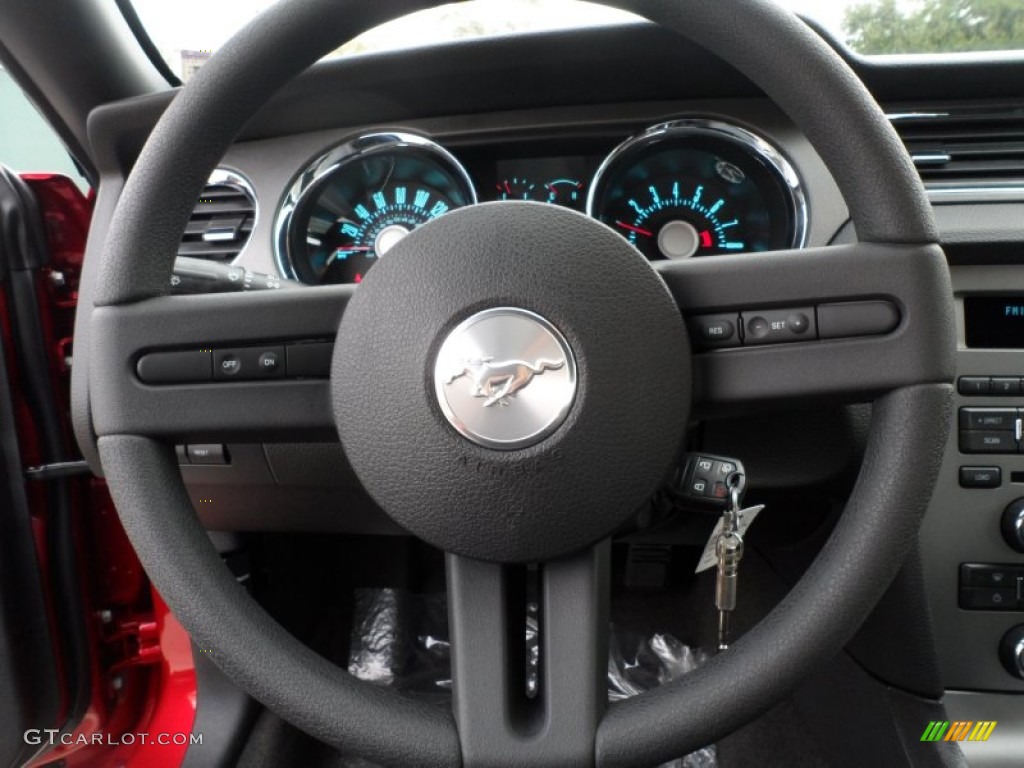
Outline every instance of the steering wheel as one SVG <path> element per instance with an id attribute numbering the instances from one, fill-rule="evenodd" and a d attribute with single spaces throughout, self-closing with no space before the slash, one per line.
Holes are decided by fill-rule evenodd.
<path id="1" fill-rule="evenodd" d="M 952 291 L 925 192 L 899 141 L 866 89 L 842 60 L 797 18 L 764 0 L 618 0 L 608 3 L 639 14 L 709 49 L 757 83 L 805 133 L 833 173 L 847 202 L 861 242 L 837 247 L 651 263 L 605 226 L 572 211 L 532 203 L 496 203 L 459 209 L 425 225 L 393 248 L 360 285 L 238 295 L 166 296 L 177 243 L 202 185 L 244 125 L 285 83 L 347 38 L 426 3 L 286 0 L 245 26 L 177 95 L 150 136 L 116 205 L 97 280 L 88 352 L 91 412 L 102 464 L 125 529 L 154 584 L 195 640 L 238 685 L 300 729 L 346 752 L 387 764 L 427 766 L 559 765 L 643 766 L 667 760 L 711 742 L 764 712 L 844 645 L 878 601 L 911 547 L 933 487 L 951 418 L 954 339 Z M 859 479 L 831 537 L 803 578 L 762 622 L 695 672 L 633 699 L 607 707 L 605 687 L 610 535 L 660 486 L 680 452 L 691 408 L 702 415 L 816 401 L 874 403 L 871 432 Z M 354 679 L 291 637 L 240 587 L 216 555 L 191 506 L 173 455 L 175 442 L 329 440 L 336 432 L 365 488 L 397 522 L 446 552 L 455 703 L 449 712 Z M 682 315 L 882 298 L 899 309 L 899 325 L 888 334 L 691 354 Z M 136 378 L 136 362 L 145 351 L 257 345 L 275 341 L 336 338 L 331 378 L 150 386 Z M 536 699 L 522 696 L 522 592 L 509 563 L 540 563 L 540 678 Z M 484 361 L 493 346 L 529 368 L 514 397 L 452 362 Z"/>

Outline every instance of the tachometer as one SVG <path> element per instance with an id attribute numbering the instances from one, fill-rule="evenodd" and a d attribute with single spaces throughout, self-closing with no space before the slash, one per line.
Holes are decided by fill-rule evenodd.
<path id="1" fill-rule="evenodd" d="M 726 253 L 763 251 L 802 246 L 805 239 L 807 212 L 799 178 L 784 157 L 763 139 L 737 126 L 709 120 L 684 120 L 656 126 L 615 148 L 597 172 L 588 199 L 588 212 L 618 231 L 650 259 L 675 259 Z"/>
<path id="2" fill-rule="evenodd" d="M 308 284 L 359 283 L 373 264 L 413 229 L 455 208 L 477 202 L 470 176 L 452 155 L 431 140 L 408 134 L 366 134 L 329 152 L 313 164 L 294 184 L 278 216 L 278 256 L 283 273 Z"/>

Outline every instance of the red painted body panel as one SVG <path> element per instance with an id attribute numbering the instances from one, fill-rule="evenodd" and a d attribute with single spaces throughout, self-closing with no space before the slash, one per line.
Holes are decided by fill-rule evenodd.
<path id="1" fill-rule="evenodd" d="M 78 545 L 78 569 L 89 629 L 92 688 L 91 704 L 76 730 L 32 765 L 45 765 L 59 759 L 66 768 L 172 768 L 182 763 L 195 719 L 197 688 L 190 638 L 151 587 L 121 526 L 104 482 L 97 479 L 73 479 L 75 533 Z M 36 281 L 55 389 L 61 399 L 68 448 L 73 446 L 68 407 L 70 401 L 69 380 L 74 318 L 82 262 L 93 203 L 66 177 L 50 174 L 24 174 L 23 178 L 35 193 L 43 212 L 52 265 Z M 18 388 L 20 383 L 15 360 L 9 359 L 21 453 L 26 466 L 41 463 L 40 450 L 31 415 Z M 45 585 L 48 580 L 46 541 L 46 483 L 31 483 L 28 492 Z M 0 324 L 7 350 L 13 349 L 10 325 L 3 296 L 0 292 Z"/>

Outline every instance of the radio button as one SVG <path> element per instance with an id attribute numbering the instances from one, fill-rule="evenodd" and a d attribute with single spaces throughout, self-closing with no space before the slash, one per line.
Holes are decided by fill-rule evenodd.
<path id="1" fill-rule="evenodd" d="M 1014 432 L 1006 431 L 977 431 L 960 431 L 960 449 L 962 453 L 972 454 L 981 453 L 989 453 L 1008 454 L 1017 452 L 1017 443 Z"/>
<path id="2" fill-rule="evenodd" d="M 1021 385 L 1020 378 L 1016 377 L 992 377 L 991 382 L 991 393 L 995 395 L 1013 395 L 1020 394 L 1021 390 Z"/>
<path id="3" fill-rule="evenodd" d="M 1001 469 L 998 467 L 980 467 L 962 466 L 959 471 L 959 483 L 961 487 L 968 488 L 996 488 L 1001 486 Z"/>
<path id="4" fill-rule="evenodd" d="M 971 396 L 986 395 L 990 393 L 991 389 L 991 381 L 990 377 L 969 376 L 963 376 L 958 379 L 958 390 L 961 395 Z"/>
<path id="5" fill-rule="evenodd" d="M 973 408 L 965 407 L 960 409 L 960 428 L 968 430 L 992 430 L 1015 431 L 1018 417 L 1017 408 Z"/>

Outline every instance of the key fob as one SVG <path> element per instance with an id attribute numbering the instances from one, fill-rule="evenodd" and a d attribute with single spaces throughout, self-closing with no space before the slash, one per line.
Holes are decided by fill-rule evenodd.
<path id="1" fill-rule="evenodd" d="M 737 459 L 703 453 L 689 453 L 675 474 L 671 483 L 673 496 L 681 506 L 710 512 L 721 512 L 727 509 L 731 503 L 730 492 L 730 481 L 735 475 L 745 476 L 743 465 Z M 740 490 L 742 495 L 743 486 L 741 480 Z"/>

